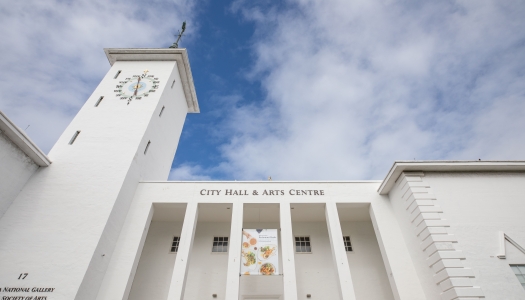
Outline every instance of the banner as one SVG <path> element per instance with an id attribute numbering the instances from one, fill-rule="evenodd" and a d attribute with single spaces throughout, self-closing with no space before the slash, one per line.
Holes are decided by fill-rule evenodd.
<path id="1" fill-rule="evenodd" d="M 243 229 L 242 249 L 241 270 L 241 275 L 279 275 L 278 234 L 277 229 Z"/>

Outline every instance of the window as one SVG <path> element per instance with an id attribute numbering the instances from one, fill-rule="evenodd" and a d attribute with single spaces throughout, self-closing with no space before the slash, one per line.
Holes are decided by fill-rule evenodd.
<path id="1" fill-rule="evenodd" d="M 175 83 L 175 80 L 173 80 L 171 87 L 172 89 Z"/>
<path id="2" fill-rule="evenodd" d="M 114 79 L 117 79 L 120 74 L 121 74 L 121 70 L 119 70 L 114 77 Z"/>
<path id="3" fill-rule="evenodd" d="M 178 248 L 180 240 L 180 237 L 176 236 L 173 239 L 170 252 L 173 253 L 174 253 L 178 252 Z"/>
<path id="4" fill-rule="evenodd" d="M 344 243 L 345 249 L 348 252 L 354 251 L 352 249 L 351 240 L 350 242 L 350 237 L 348 236 L 343 236 Z"/>
<path id="5" fill-rule="evenodd" d="M 228 237 L 214 237 L 213 242 L 212 252 L 227 252 L 228 248 Z"/>
<path id="6" fill-rule="evenodd" d="M 165 108 L 164 106 L 163 106 L 159 114 L 159 117 L 161 117 Z"/>
<path id="7" fill-rule="evenodd" d="M 311 250 L 310 237 L 306 236 L 302 236 L 304 237 L 295 237 L 296 251 L 296 253 L 311 253 Z"/>
<path id="8" fill-rule="evenodd" d="M 514 273 L 518 279 L 524 289 L 525 287 L 525 265 L 510 265 L 510 266 L 514 272 Z"/>
<path id="9" fill-rule="evenodd" d="M 98 107 L 101 102 L 104 98 L 104 96 L 101 96 L 98 100 L 95 105 L 95 107 Z"/>
<path id="10" fill-rule="evenodd" d="M 75 141 L 80 133 L 80 131 L 76 131 L 72 138 L 71 139 L 69 143 L 69 145 L 72 145 Z"/>

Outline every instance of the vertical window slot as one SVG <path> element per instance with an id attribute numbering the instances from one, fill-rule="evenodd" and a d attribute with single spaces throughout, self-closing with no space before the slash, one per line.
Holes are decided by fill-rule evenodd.
<path id="1" fill-rule="evenodd" d="M 159 114 L 159 117 L 161 117 L 165 108 L 164 106 L 163 106 Z"/>
<path id="2" fill-rule="evenodd" d="M 148 141 L 148 142 L 145 148 L 144 153 L 145 154 L 146 154 L 151 143 L 151 141 Z"/>
<path id="3" fill-rule="evenodd" d="M 118 70 L 118 71 L 114 77 L 114 79 L 117 79 L 121 72 L 121 70 Z"/>
<path id="4" fill-rule="evenodd" d="M 72 145 L 74 143 L 81 131 L 76 131 L 72 138 L 71 139 L 69 143 L 69 145 Z"/>
<path id="5" fill-rule="evenodd" d="M 172 89 L 174 85 L 176 81 L 176 80 L 173 80 L 171 87 Z"/>
<path id="6" fill-rule="evenodd" d="M 95 107 L 98 107 L 101 102 L 104 98 L 104 96 L 101 96 L 97 101 L 95 105 Z"/>

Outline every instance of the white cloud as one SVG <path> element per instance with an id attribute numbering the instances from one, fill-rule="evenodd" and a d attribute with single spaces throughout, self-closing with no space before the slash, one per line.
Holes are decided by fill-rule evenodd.
<path id="1" fill-rule="evenodd" d="M 395 160 L 430 159 L 524 159 L 525 145 L 525 124 L 522 120 L 525 112 L 525 83 L 523 70 L 525 66 L 525 18 L 525 4 L 521 1 L 407 1 L 359 0 L 301 1 L 288 1 L 284 7 L 268 7 L 268 2 L 237 1 L 231 8 L 257 25 L 253 47 L 256 60 L 248 78 L 261 80 L 268 95 L 262 103 L 233 109 L 234 114 L 225 126 L 231 133 L 231 140 L 223 145 L 222 151 L 225 161 L 220 164 L 223 172 L 237 178 L 260 179 L 270 175 L 276 180 L 315 179 L 381 179 Z"/>
<path id="2" fill-rule="evenodd" d="M 210 176 L 205 175 L 201 175 L 203 172 L 202 168 L 199 166 L 183 164 L 175 168 L 171 169 L 168 180 L 175 181 L 200 181 L 211 180 Z"/>

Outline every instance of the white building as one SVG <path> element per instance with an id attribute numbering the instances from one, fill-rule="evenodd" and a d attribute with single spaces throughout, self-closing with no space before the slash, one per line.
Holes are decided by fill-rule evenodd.
<path id="1" fill-rule="evenodd" d="M 47 156 L 41 151 L 4 115 L 0 114 L 0 299 L 49 299 L 54 300 L 85 299 L 150 299 L 154 300 L 205 299 L 339 299 L 343 300 L 404 299 L 525 299 L 525 162 L 437 161 L 395 162 L 383 181 L 311 182 L 166 182 L 187 112 L 196 114 L 199 110 L 186 49 L 105 49 L 111 68 Z M 243 246 L 243 229 L 277 229 L 276 274 L 272 276 L 246 275 L 240 269 L 247 261 Z"/>

